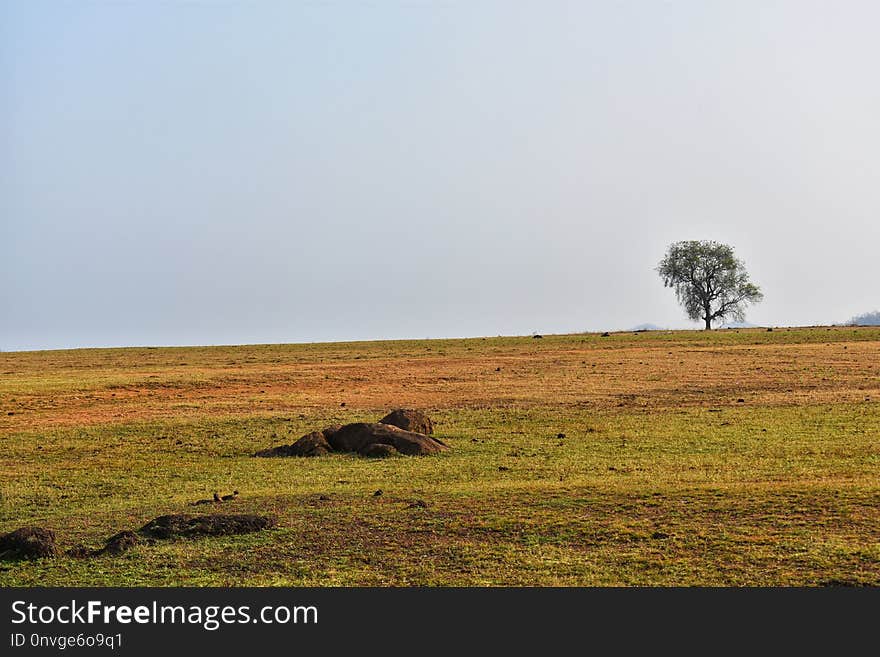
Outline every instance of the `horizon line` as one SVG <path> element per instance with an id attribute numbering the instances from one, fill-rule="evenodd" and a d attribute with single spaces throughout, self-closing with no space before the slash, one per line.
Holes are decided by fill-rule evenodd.
<path id="1" fill-rule="evenodd" d="M 534 332 L 526 334 L 427 337 L 355 339 L 349 340 L 319 340 L 296 342 L 255 342 L 200 344 L 161 344 L 84 346 L 76 347 L 50 347 L 44 348 L 0 350 L 0 354 L 20 354 L 49 352 L 99 350 L 146 349 L 178 349 L 289 346 L 347 344 L 363 344 L 387 342 L 410 342 L 463 340 L 480 340 L 494 338 L 529 338 L 538 335 L 545 337 L 558 337 L 600 334 L 643 333 L 706 332 L 703 328 L 634 328 L 627 329 L 578 331 L 573 332 L 545 333 Z M 871 328 L 875 325 L 843 324 L 783 325 L 719 326 L 710 331 L 785 329 L 845 328 Z"/>

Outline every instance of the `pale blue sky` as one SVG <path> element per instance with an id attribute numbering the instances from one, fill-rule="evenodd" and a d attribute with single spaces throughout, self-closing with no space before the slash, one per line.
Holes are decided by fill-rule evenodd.
<path id="1" fill-rule="evenodd" d="M 86 346 L 244 343 L 545 333 L 628 328 L 646 321 L 664 326 L 691 326 L 653 270 L 670 241 L 714 238 L 734 245 L 767 297 L 747 315 L 754 323 L 784 325 L 838 322 L 880 306 L 878 251 L 880 244 L 880 81 L 880 3 L 787 1 L 459 2 L 55 2 L 0 0 L 0 350 Z"/>

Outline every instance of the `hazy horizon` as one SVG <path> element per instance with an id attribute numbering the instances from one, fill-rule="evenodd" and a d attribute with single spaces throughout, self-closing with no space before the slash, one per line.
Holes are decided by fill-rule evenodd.
<path id="1" fill-rule="evenodd" d="M 585 335 L 605 332 L 614 333 L 689 331 L 703 332 L 704 328 L 698 326 L 698 322 L 690 322 L 688 326 L 669 327 L 645 323 L 625 328 L 613 328 L 576 331 L 555 331 L 508 334 L 458 335 L 414 336 L 390 338 L 386 337 L 327 340 L 314 340 L 267 342 L 211 343 L 175 343 L 109 344 L 81 345 L 72 347 L 58 346 L 18 349 L 0 349 L 0 353 L 20 353 L 34 351 L 63 351 L 81 349 L 128 349 L 148 348 L 235 347 L 274 345 L 323 344 L 423 340 L 468 340 L 515 337 L 531 337 L 536 334 L 542 336 Z M 846 322 L 809 325 L 759 325 L 745 322 L 748 326 L 727 325 L 721 324 L 711 330 L 719 331 L 774 328 L 775 329 L 803 329 L 817 327 L 846 327 Z"/>
<path id="2" fill-rule="evenodd" d="M 880 89 L 874 69 L 880 58 L 880 4 L 869 2 L 750 1 L 736 2 L 389 2 L 378 6 L 329 4 L 32 2 L 6 0 L 0 11 L 0 351 L 116 346 L 256 344 L 567 333 L 630 329 L 646 322 L 669 328 L 695 328 L 653 270 L 672 241 L 709 238 L 732 245 L 766 298 L 747 312 L 746 321 L 763 326 L 833 325 L 878 308 Z"/>

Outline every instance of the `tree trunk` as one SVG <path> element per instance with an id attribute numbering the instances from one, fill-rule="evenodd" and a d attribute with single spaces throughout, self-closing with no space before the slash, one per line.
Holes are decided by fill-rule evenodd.
<path id="1" fill-rule="evenodd" d="M 711 330 L 712 313 L 711 302 L 708 290 L 704 290 L 701 300 L 704 312 L 703 317 L 705 324 L 705 330 Z"/>

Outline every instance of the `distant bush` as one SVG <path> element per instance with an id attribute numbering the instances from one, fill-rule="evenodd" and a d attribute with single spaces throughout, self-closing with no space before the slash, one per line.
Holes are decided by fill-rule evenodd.
<path id="1" fill-rule="evenodd" d="M 859 315 L 854 317 L 847 322 L 848 325 L 861 325 L 880 326 L 880 310 Z"/>

